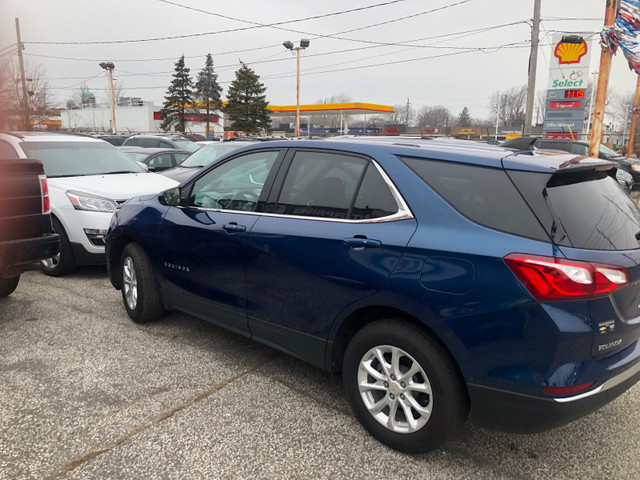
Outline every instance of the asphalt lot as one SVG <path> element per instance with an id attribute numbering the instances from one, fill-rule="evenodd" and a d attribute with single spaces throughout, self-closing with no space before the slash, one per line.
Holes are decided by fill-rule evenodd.
<path id="1" fill-rule="evenodd" d="M 352 416 L 341 385 L 318 369 L 259 344 L 183 314 L 174 313 L 154 324 L 136 325 L 128 319 L 119 293 L 110 287 L 104 267 L 83 268 L 73 275 L 57 280 L 33 271 L 24 275 L 15 293 L 0 302 L 0 479 L 68 478 L 73 479 L 126 479 L 155 478 L 326 479 L 344 478 L 497 479 L 637 479 L 640 475 L 640 384 L 597 412 L 567 426 L 543 434 L 519 435 L 482 430 L 469 424 L 459 436 L 439 451 L 413 457 L 392 451 L 370 437 Z"/>

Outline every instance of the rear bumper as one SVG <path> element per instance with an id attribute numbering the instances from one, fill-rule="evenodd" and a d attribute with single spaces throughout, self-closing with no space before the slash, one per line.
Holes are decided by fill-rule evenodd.
<path id="1" fill-rule="evenodd" d="M 468 390 L 471 398 L 473 422 L 480 426 L 515 433 L 532 433 L 544 431 L 566 424 L 587 414 L 610 402 L 630 388 L 640 380 L 640 361 L 633 366 L 597 387 L 584 393 L 567 397 L 546 398 L 520 394 L 476 385 L 468 384 Z"/>
<path id="2" fill-rule="evenodd" d="M 0 242 L 0 277 L 7 278 L 13 277 L 19 275 L 23 272 L 34 268 L 34 264 L 39 261 L 56 255 L 59 251 L 59 237 L 56 233 L 40 237 Z"/>

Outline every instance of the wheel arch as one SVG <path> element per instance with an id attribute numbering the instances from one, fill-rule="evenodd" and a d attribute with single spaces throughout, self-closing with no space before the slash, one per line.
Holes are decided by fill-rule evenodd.
<path id="1" fill-rule="evenodd" d="M 328 344 L 326 360 L 327 368 L 331 373 L 338 374 L 342 372 L 344 354 L 351 339 L 363 327 L 375 321 L 386 319 L 396 319 L 413 325 L 427 332 L 447 353 L 451 362 L 455 367 L 466 388 L 465 376 L 450 347 L 433 328 L 417 317 L 397 307 L 379 305 L 364 307 L 350 313 L 340 324 L 333 336 L 333 341 Z"/>
<path id="2" fill-rule="evenodd" d="M 120 290 L 122 287 L 122 280 L 118 274 L 121 256 L 124 249 L 129 243 L 136 242 L 133 237 L 126 235 L 121 235 L 109 241 L 106 258 L 107 266 L 111 283 L 116 289 Z"/>

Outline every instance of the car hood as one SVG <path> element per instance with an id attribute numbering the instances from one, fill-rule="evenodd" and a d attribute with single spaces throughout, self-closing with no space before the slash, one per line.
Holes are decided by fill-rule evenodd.
<path id="1" fill-rule="evenodd" d="M 165 170 L 157 173 L 160 175 L 162 175 L 172 179 L 180 183 L 192 177 L 195 173 L 199 171 L 202 167 L 181 167 L 179 166 L 174 168 Z"/>
<path id="2" fill-rule="evenodd" d="M 66 191 L 70 190 L 92 194 L 118 201 L 123 201 L 135 196 L 150 194 L 155 194 L 178 185 L 176 181 L 163 176 L 151 173 L 129 173 L 125 174 L 98 175 L 86 176 L 47 178 L 49 188 Z"/>

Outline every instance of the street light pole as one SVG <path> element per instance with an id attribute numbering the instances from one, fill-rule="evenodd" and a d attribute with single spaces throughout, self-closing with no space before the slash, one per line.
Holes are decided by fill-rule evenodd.
<path id="1" fill-rule="evenodd" d="M 295 50 L 297 59 L 296 60 L 297 67 L 296 80 L 296 129 L 295 131 L 296 137 L 300 137 L 300 51 L 305 49 L 309 46 L 310 42 L 308 39 L 301 39 L 298 47 L 294 47 L 293 43 L 288 40 L 282 43 L 284 47 L 291 51 Z"/>
<path id="2" fill-rule="evenodd" d="M 116 130 L 115 107 L 114 89 L 113 80 L 113 71 L 115 67 L 114 62 L 103 62 L 99 64 L 101 67 L 109 72 L 110 86 L 110 98 L 112 118 L 112 133 L 115 134 L 117 130 Z"/>

